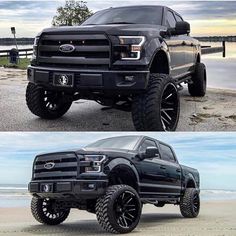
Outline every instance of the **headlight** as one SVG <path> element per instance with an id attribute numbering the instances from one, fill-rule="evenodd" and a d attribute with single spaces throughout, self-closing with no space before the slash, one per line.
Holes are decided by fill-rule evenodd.
<path id="1" fill-rule="evenodd" d="M 85 157 L 85 161 L 86 161 L 90 162 L 90 166 L 85 167 L 85 172 L 101 172 L 102 163 L 106 160 L 106 156 L 104 155 L 86 155 Z"/>
<path id="2" fill-rule="evenodd" d="M 37 55 L 37 49 L 39 38 L 40 37 L 36 37 L 34 40 L 33 51 L 33 56 L 36 57 Z"/>
<path id="3" fill-rule="evenodd" d="M 129 46 L 129 50 L 128 50 L 125 52 L 121 52 L 121 59 L 124 60 L 138 60 L 140 59 L 142 47 L 145 41 L 145 36 L 119 36 L 120 45 Z"/>

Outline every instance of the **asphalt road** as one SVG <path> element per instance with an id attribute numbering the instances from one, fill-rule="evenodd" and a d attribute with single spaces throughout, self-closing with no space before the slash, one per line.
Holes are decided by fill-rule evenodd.
<path id="1" fill-rule="evenodd" d="M 31 114 L 26 105 L 25 100 L 25 91 L 27 83 L 25 72 L 18 70 L 9 70 L 0 68 L 0 131 L 135 131 L 132 122 L 131 113 L 120 111 L 113 109 L 106 109 L 97 103 L 90 101 L 81 100 L 74 102 L 68 113 L 63 117 L 57 120 L 43 120 Z M 194 98 L 189 96 L 186 90 L 180 92 L 181 98 L 181 108 L 179 124 L 177 130 L 182 131 L 236 131 L 236 92 L 223 90 L 209 90 L 205 98 Z"/>

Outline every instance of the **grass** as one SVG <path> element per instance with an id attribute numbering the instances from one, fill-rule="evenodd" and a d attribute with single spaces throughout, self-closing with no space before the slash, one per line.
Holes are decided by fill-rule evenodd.
<path id="1" fill-rule="evenodd" d="M 27 67 L 30 63 L 30 59 L 28 58 L 20 58 L 20 60 L 19 60 L 17 65 L 9 63 L 9 59 L 6 57 L 0 57 L 0 67 L 3 66 L 3 67 L 12 68 L 23 69 L 27 69 Z"/>

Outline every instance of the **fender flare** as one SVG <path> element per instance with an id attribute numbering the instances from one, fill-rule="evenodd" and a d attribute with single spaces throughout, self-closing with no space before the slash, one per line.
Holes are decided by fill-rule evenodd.
<path id="1" fill-rule="evenodd" d="M 110 172 L 116 168 L 118 168 L 120 166 L 125 166 L 131 170 L 134 174 L 136 178 L 137 182 L 137 184 L 140 183 L 139 175 L 137 170 L 134 165 L 130 160 L 120 157 L 115 159 L 114 159 L 110 162 L 107 164 L 108 169 L 109 167 L 109 172 L 107 174 L 109 177 Z"/>

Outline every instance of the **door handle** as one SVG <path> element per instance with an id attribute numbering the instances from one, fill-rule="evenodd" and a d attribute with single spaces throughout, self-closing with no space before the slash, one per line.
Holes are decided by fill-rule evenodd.
<path id="1" fill-rule="evenodd" d="M 165 170 L 167 168 L 164 166 L 160 166 L 160 170 L 161 169 Z"/>
<path id="2" fill-rule="evenodd" d="M 177 170 L 175 171 L 180 173 L 181 171 L 181 169 L 175 169 Z"/>
<path id="3" fill-rule="evenodd" d="M 184 40 L 182 43 L 183 46 L 186 46 L 187 44 Z"/>

